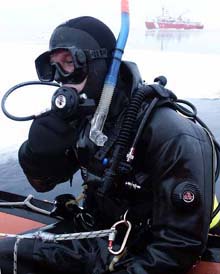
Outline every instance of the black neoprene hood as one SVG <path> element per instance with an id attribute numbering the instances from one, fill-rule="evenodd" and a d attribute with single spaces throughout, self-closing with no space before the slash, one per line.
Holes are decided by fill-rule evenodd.
<path id="1" fill-rule="evenodd" d="M 116 40 L 111 30 L 101 21 L 93 17 L 83 16 L 84 17 L 79 17 L 69 20 L 55 28 L 51 36 L 49 43 L 49 50 L 38 57 L 35 62 L 38 77 L 43 79 L 43 75 L 49 76 L 52 75 L 50 60 L 50 55 L 53 50 L 65 48 L 67 49 L 74 48 L 84 50 L 93 50 L 93 57 L 96 53 L 102 57 L 95 58 L 91 58 L 87 62 L 88 75 L 86 84 L 82 92 L 86 94 L 89 98 L 93 98 L 97 101 L 100 96 L 108 69 L 111 63 L 112 55 L 116 45 Z M 52 77 L 47 77 L 49 81 L 53 81 Z M 104 49 L 108 53 L 102 55 Z"/>
<path id="2" fill-rule="evenodd" d="M 58 26 L 54 31 L 51 36 L 49 45 L 50 51 L 57 48 L 70 47 L 74 46 L 78 48 L 85 49 L 91 49 L 106 48 L 110 54 L 114 49 L 116 44 L 116 40 L 111 30 L 102 22 L 96 18 L 87 16 L 82 17 L 74 18 Z"/>

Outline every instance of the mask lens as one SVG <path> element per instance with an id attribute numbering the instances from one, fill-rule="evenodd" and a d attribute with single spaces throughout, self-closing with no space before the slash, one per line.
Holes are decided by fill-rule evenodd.
<path id="1" fill-rule="evenodd" d="M 52 65 L 55 71 L 54 78 L 54 80 L 63 84 L 68 84 L 66 83 L 74 84 L 78 84 L 82 82 L 87 76 L 88 75 L 88 71 L 87 66 L 86 66 L 82 68 L 74 69 L 74 71 L 69 73 L 63 70 L 59 63 L 53 63 Z"/>
<path id="2" fill-rule="evenodd" d="M 58 64 L 60 65 L 58 66 L 62 69 L 63 73 L 65 73 L 69 74 L 73 72 L 75 68 L 75 64 L 74 60 L 75 56 L 72 56 L 71 52 L 69 50 L 65 49 L 58 49 L 51 53 L 50 57 L 50 61 L 51 65 Z"/>
<path id="3" fill-rule="evenodd" d="M 78 84 L 82 82 L 86 77 L 88 75 L 88 71 L 87 60 L 86 55 L 83 50 L 79 49 L 72 47 L 74 48 L 64 49 L 59 49 L 55 51 L 51 54 L 50 59 L 51 65 L 55 68 L 55 72 L 54 79 L 55 81 L 63 83 L 63 84 L 68 83 Z"/>

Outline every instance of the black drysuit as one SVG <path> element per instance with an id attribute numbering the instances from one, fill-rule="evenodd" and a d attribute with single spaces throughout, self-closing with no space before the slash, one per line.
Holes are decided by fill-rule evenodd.
<path id="1" fill-rule="evenodd" d="M 53 183 L 64 181 L 72 175 L 78 168 L 82 168 L 82 175 L 84 179 L 85 190 L 84 209 L 93 216 L 94 222 L 93 230 L 109 228 L 123 216 L 128 209 L 127 217 L 132 225 L 132 230 L 127 243 L 127 251 L 119 262 L 117 271 L 124 269 L 123 273 L 142 274 L 149 274 L 186 273 L 200 257 L 205 249 L 211 220 L 213 197 L 213 155 L 211 141 L 206 131 L 192 120 L 184 117 L 164 104 L 153 111 L 144 129 L 138 144 L 132 170 L 126 180 L 139 186 L 139 188 L 130 188 L 122 182 L 113 185 L 111 191 L 104 196 L 99 193 L 100 180 L 104 177 L 106 167 L 97 157 L 99 149 L 88 138 L 90 123 L 86 120 L 77 127 L 77 134 L 72 132 L 71 126 L 52 114 L 45 115 L 33 122 L 28 141 L 22 145 L 19 155 L 21 164 L 33 186 L 40 191 L 45 191 L 33 179 L 43 180 L 45 173 L 48 181 L 48 189 L 54 187 Z M 22 256 L 22 249 L 19 256 L 22 260 L 31 261 L 37 265 L 39 273 L 45 270 L 55 273 L 104 273 L 113 258 L 108 253 L 105 239 L 93 239 L 73 241 L 67 244 L 48 244 L 35 241 L 33 247 L 33 253 L 29 251 L 29 257 Z M 119 90 L 120 95 L 112 103 L 119 104 L 112 110 L 113 115 L 108 119 L 104 130 L 107 135 L 116 136 L 121 124 L 119 117 L 122 109 L 127 107 L 123 95 L 123 90 Z M 50 145 L 45 143 L 42 137 L 46 131 L 52 143 L 60 135 L 63 145 L 57 144 L 49 156 Z M 110 159 L 114 148 L 114 141 L 104 157 Z M 4 271 L 4 265 L 1 254 L 0 259 L 2 273 L 12 273 L 12 268 Z M 62 150 L 67 148 L 71 140 L 72 146 L 65 155 Z M 39 146 L 34 146 L 37 138 Z M 43 153 L 47 146 L 47 155 Z M 3 253 L 0 242 L 0 254 Z"/>

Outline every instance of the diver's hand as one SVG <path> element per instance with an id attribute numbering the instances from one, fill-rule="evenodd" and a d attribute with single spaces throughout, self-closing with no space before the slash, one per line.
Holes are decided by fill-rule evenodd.
<path id="1" fill-rule="evenodd" d="M 58 183 L 66 181 L 71 178 L 78 168 L 78 163 L 73 149 L 74 143 L 74 129 L 65 121 L 58 117 L 51 111 L 38 117 L 34 120 L 30 128 L 28 140 L 22 144 L 19 150 L 18 156 L 20 164 L 29 181 L 36 191 L 41 192 L 45 192 L 54 188 Z"/>
<path id="2" fill-rule="evenodd" d="M 38 117 L 33 121 L 29 131 L 28 142 L 32 152 L 41 155 L 59 155 L 65 153 L 66 149 L 72 147 L 74 138 L 74 129 L 70 126 L 68 122 L 63 119 L 59 116 L 54 111 L 50 111 L 45 113 Z"/>

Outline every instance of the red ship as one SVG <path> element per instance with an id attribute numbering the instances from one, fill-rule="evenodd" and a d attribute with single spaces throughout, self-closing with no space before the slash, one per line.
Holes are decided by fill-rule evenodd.
<path id="1" fill-rule="evenodd" d="M 199 22 L 191 21 L 188 19 L 183 19 L 181 15 L 176 18 L 169 16 L 168 12 L 163 8 L 162 9 L 162 15 L 155 18 L 156 19 L 150 20 L 146 20 L 145 23 L 146 27 L 148 30 L 161 29 L 181 29 L 185 30 L 198 29 L 203 29 L 204 27 L 204 25 L 203 24 Z"/>

